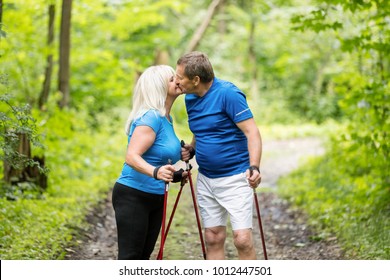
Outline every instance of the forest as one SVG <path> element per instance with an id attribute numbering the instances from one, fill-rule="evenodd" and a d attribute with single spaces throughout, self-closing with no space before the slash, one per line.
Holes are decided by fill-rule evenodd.
<path id="1" fill-rule="evenodd" d="M 195 50 L 205 52 L 212 62 L 216 76 L 232 82 L 244 91 L 264 140 L 296 138 L 308 136 L 323 139 L 326 153 L 303 162 L 298 169 L 279 180 L 277 193 L 309 216 L 310 225 L 316 229 L 318 238 L 326 238 L 327 234 L 335 234 L 345 252 L 345 259 L 390 259 L 390 139 L 390 0 L 180 0 L 0 0 L 0 208 L 0 259 L 33 260 L 64 259 L 66 248 L 77 245 L 77 236 L 88 227 L 86 217 L 106 196 L 120 173 L 126 148 L 124 126 L 131 107 L 132 90 L 140 74 L 150 65 L 167 64 L 175 68 L 177 59 L 184 53 Z M 180 96 L 173 107 L 172 113 L 176 134 L 187 142 L 193 138 L 188 126 L 184 97 Z"/>

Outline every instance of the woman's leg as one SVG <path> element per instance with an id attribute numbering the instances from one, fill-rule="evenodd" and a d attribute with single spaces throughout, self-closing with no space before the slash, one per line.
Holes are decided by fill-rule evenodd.
<path id="1" fill-rule="evenodd" d="M 142 259 L 143 250 L 148 227 L 148 214 L 143 204 L 143 200 L 134 189 L 117 183 L 114 186 L 112 199 L 114 208 L 117 227 L 118 241 L 118 260 L 128 260 L 133 259 L 137 260 Z"/>
<path id="2" fill-rule="evenodd" d="M 143 255 L 143 259 L 150 259 L 150 255 L 151 255 L 153 251 L 160 232 L 161 227 L 162 223 L 163 205 L 163 196 L 158 199 L 154 199 L 153 203 L 154 206 L 152 210 L 149 214 L 149 229 L 146 237 Z"/>

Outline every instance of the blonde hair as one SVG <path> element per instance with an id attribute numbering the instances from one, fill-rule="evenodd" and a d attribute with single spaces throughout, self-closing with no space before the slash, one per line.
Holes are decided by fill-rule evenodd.
<path id="1" fill-rule="evenodd" d="M 162 117 L 166 113 L 165 104 L 168 91 L 168 84 L 170 79 L 175 75 L 175 71 L 171 66 L 165 65 L 149 66 L 141 75 L 136 83 L 133 94 L 133 103 L 132 108 L 125 126 L 125 131 L 127 135 L 129 134 L 132 121 L 140 117 L 147 111 L 151 109 L 157 110 Z"/>

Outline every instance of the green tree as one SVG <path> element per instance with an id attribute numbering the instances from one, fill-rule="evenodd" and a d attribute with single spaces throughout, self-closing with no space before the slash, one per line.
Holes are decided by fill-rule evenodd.
<path id="1" fill-rule="evenodd" d="M 350 257 L 377 259 L 389 259 L 389 250 L 390 182 L 389 147 L 388 132 L 390 128 L 389 110 L 390 106 L 389 98 L 390 28 L 387 21 L 390 10 L 390 3 L 386 1 L 325 1 L 317 1 L 318 5 L 312 8 L 311 12 L 299 15 L 293 21 L 299 31 L 314 30 L 320 36 L 327 32 L 332 32 L 339 42 L 338 46 L 339 52 L 333 55 L 338 57 L 339 74 L 331 77 L 333 89 L 340 99 L 339 105 L 343 112 L 345 126 L 342 131 L 334 131 L 327 153 L 284 181 L 290 199 L 306 209 L 323 229 L 330 229 L 338 235 Z"/>
<path id="2" fill-rule="evenodd" d="M 294 20 L 300 30 L 312 29 L 318 32 L 328 29 L 334 30 L 341 43 L 341 50 L 349 54 L 354 63 L 354 67 L 351 67 L 333 79 L 335 89 L 341 97 L 340 105 L 349 120 L 349 129 L 342 137 L 342 141 L 348 145 L 350 153 L 360 157 L 365 154 L 366 161 L 356 158 L 354 173 L 361 174 L 377 171 L 380 175 L 383 187 L 388 186 L 390 182 L 388 158 L 389 158 L 389 145 L 388 132 L 390 128 L 390 120 L 389 116 L 390 102 L 389 80 L 390 76 L 390 28 L 387 21 L 387 17 L 390 11 L 390 3 L 386 1 L 344 1 L 331 0 L 327 1 L 319 1 L 319 7 L 311 11 L 309 15 L 297 16 Z M 356 25 L 352 32 L 347 30 Z"/>

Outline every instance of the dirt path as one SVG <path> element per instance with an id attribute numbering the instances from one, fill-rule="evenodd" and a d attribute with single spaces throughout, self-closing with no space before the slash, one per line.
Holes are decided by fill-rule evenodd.
<path id="1" fill-rule="evenodd" d="M 307 226 L 305 215 L 290 208 L 287 202 L 276 195 L 274 190 L 278 187 L 276 183 L 279 177 L 288 173 L 297 168 L 301 160 L 309 156 L 323 153 L 321 142 L 314 138 L 303 138 L 268 142 L 264 140 L 262 167 L 262 174 L 263 180 L 261 186 L 271 191 L 258 193 L 259 202 L 268 258 L 275 260 L 288 260 L 299 259 L 304 260 L 329 259 L 343 259 L 343 254 L 338 245 L 336 238 L 332 237 L 322 239 Z M 91 231 L 86 233 L 78 248 L 69 249 L 66 259 L 81 260 L 103 260 L 116 259 L 117 250 L 115 221 L 110 198 L 110 193 L 101 208 L 88 218 L 93 227 Z M 193 213 L 193 208 L 187 207 L 183 210 L 178 207 L 174 221 L 178 215 L 178 221 L 172 225 L 164 253 L 165 259 L 202 259 L 201 249 L 195 219 L 187 217 Z M 259 259 L 264 259 L 257 217 L 254 214 L 254 230 L 257 253 Z M 227 239 L 226 250 L 227 259 L 236 259 L 236 252 L 231 240 L 231 235 Z M 180 217 L 179 211 L 184 211 L 183 218 Z M 186 195 L 183 191 L 182 198 Z"/>

